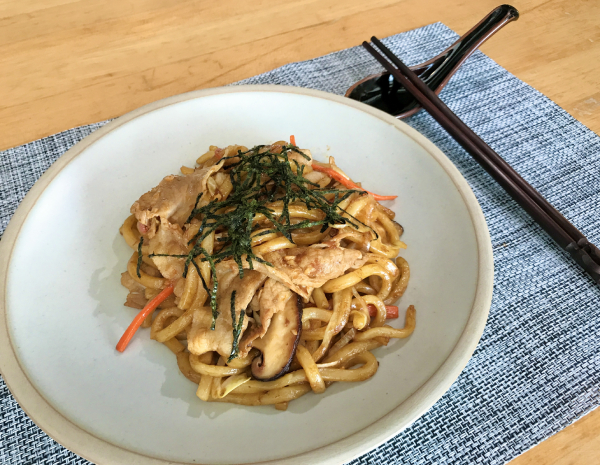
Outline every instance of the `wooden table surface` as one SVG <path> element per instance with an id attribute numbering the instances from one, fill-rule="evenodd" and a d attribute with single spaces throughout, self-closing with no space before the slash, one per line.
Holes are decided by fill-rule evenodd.
<path id="1" fill-rule="evenodd" d="M 69 128 L 118 116 L 152 101 L 191 90 L 222 85 L 258 74 L 290 62 L 309 59 L 359 44 L 372 35 L 383 37 L 439 21 L 462 34 L 499 4 L 498 0 L 253 0 L 184 1 L 160 0 L 0 0 L 0 150 L 34 140 Z M 596 133 L 600 129 L 600 0 L 514 0 L 521 16 L 484 45 L 482 50 L 508 70 L 549 97 Z M 553 464 L 600 464 L 600 409 L 512 461 L 514 465 Z"/>

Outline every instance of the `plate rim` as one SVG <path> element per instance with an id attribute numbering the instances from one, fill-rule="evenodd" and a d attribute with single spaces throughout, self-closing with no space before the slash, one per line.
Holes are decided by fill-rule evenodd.
<path id="1" fill-rule="evenodd" d="M 467 323 L 452 351 L 433 375 L 403 402 L 385 415 L 361 430 L 337 441 L 297 455 L 269 461 L 254 462 L 259 465 L 319 463 L 329 465 L 345 463 L 373 449 L 403 431 L 437 402 L 456 380 L 470 359 L 483 333 L 491 305 L 493 285 L 493 257 L 491 241 L 485 218 L 476 197 L 465 179 L 448 157 L 428 139 L 407 124 L 381 111 L 345 97 L 313 89 L 276 85 L 239 85 L 199 90 L 173 96 L 150 103 L 113 120 L 83 139 L 58 158 L 36 182 L 21 202 L 10 221 L 0 242 L 0 354 L 0 371 L 12 395 L 31 420 L 53 439 L 77 455 L 98 464 L 119 463 L 162 465 L 186 463 L 169 461 L 135 452 L 109 442 L 96 436 L 73 423 L 46 401 L 29 380 L 17 359 L 8 330 L 6 296 L 9 266 L 16 241 L 29 214 L 45 190 L 59 173 L 73 160 L 94 143 L 129 121 L 153 111 L 189 100 L 222 94 L 259 92 L 296 94 L 323 99 L 346 105 L 369 114 L 394 126 L 428 152 L 439 164 L 452 181 L 464 202 L 472 222 L 477 243 L 478 261 L 477 286 Z"/>

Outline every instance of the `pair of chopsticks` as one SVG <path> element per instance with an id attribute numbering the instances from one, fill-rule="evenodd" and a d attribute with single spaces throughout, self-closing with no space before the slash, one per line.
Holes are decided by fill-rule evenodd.
<path id="1" fill-rule="evenodd" d="M 465 124 L 462 120 L 455 115 L 427 85 L 382 43 L 375 36 L 370 40 L 380 49 L 382 54 L 367 42 L 363 42 L 363 47 L 392 74 L 395 78 L 422 106 L 508 193 L 549 235 L 558 245 L 569 253 L 572 257 L 592 278 L 596 283 L 600 284 L 600 251 L 595 245 L 590 243 L 585 236 L 545 199 L 503 159 Z"/>

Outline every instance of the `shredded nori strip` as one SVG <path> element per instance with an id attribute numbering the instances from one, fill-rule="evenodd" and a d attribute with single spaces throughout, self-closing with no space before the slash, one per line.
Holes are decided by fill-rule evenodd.
<path id="1" fill-rule="evenodd" d="M 142 247 L 144 239 L 141 235 L 140 240 L 138 246 L 138 257 L 136 271 L 138 278 L 141 278 L 140 268 L 142 263 Z"/>
<path id="2" fill-rule="evenodd" d="M 233 331 L 233 340 L 231 353 L 227 361 L 228 363 L 238 356 L 239 352 L 239 342 L 241 334 L 245 312 L 244 308 L 241 310 L 239 319 L 236 324 L 235 301 L 236 291 L 234 290 L 231 295 L 231 299 L 230 308 L 232 321 Z"/>
<path id="3" fill-rule="evenodd" d="M 185 224 L 186 224 L 190 223 L 194 216 L 194 212 L 197 208 L 197 206 L 203 194 L 203 192 L 200 192 L 197 197 L 193 208 L 191 213 L 190 214 L 190 215 L 185 222 Z"/>
<path id="4" fill-rule="evenodd" d="M 254 260 L 268 266 L 272 265 L 254 254 L 251 247 L 254 217 L 261 214 L 273 224 L 273 228 L 258 234 L 262 235 L 277 232 L 293 243 L 292 231 L 299 229 L 320 226 L 323 233 L 329 226 L 343 224 L 358 229 L 361 222 L 352 216 L 346 218 L 340 213 L 347 213 L 338 205 L 354 193 L 365 195 L 365 190 L 325 189 L 303 177 L 305 166 L 292 159 L 294 171 L 288 155 L 294 152 L 309 160 L 310 158 L 293 145 L 287 145 L 276 149 L 272 146 L 259 145 L 244 152 L 238 150 L 236 155 L 222 158 L 222 162 L 231 161 L 224 169 L 229 175 L 233 188 L 226 200 L 214 199 L 202 207 L 197 207 L 202 194 L 198 196 L 186 223 L 196 220 L 200 222 L 198 231 L 187 244 L 194 245 L 187 255 L 153 254 L 148 256 L 167 256 L 186 259 L 182 277 L 186 277 L 191 262 L 197 268 L 196 259 L 209 262 L 213 278 L 213 285 L 211 291 L 200 274 L 204 288 L 211 295 L 212 327 L 213 331 L 218 314 L 216 297 L 218 288 L 215 265 L 230 258 L 237 264 L 240 279 L 244 274 L 242 260 L 244 256 L 250 270 Z M 323 212 L 324 218 L 316 221 L 308 220 L 295 224 L 290 221 L 290 205 L 295 202 L 303 203 L 309 210 L 315 209 Z M 200 245 L 213 231 L 224 235 L 216 239 L 217 250 L 210 254 Z M 237 346 L 243 315 L 237 325 L 233 318 L 234 346 L 230 360 L 239 352 Z M 281 215 L 266 205 L 281 201 Z"/>

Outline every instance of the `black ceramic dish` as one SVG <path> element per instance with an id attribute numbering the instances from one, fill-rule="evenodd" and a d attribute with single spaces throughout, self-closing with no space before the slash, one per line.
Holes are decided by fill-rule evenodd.
<path id="1" fill-rule="evenodd" d="M 452 45 L 435 57 L 421 64 L 410 67 L 428 87 L 438 94 L 461 65 L 479 46 L 506 24 L 518 18 L 519 14 L 515 8 L 509 5 L 501 5 L 492 11 L 475 26 Z M 400 119 L 408 117 L 419 111 L 421 107 L 415 98 L 388 72 L 368 76 L 350 87 L 346 92 L 345 96 L 377 108 L 395 116 Z"/>

